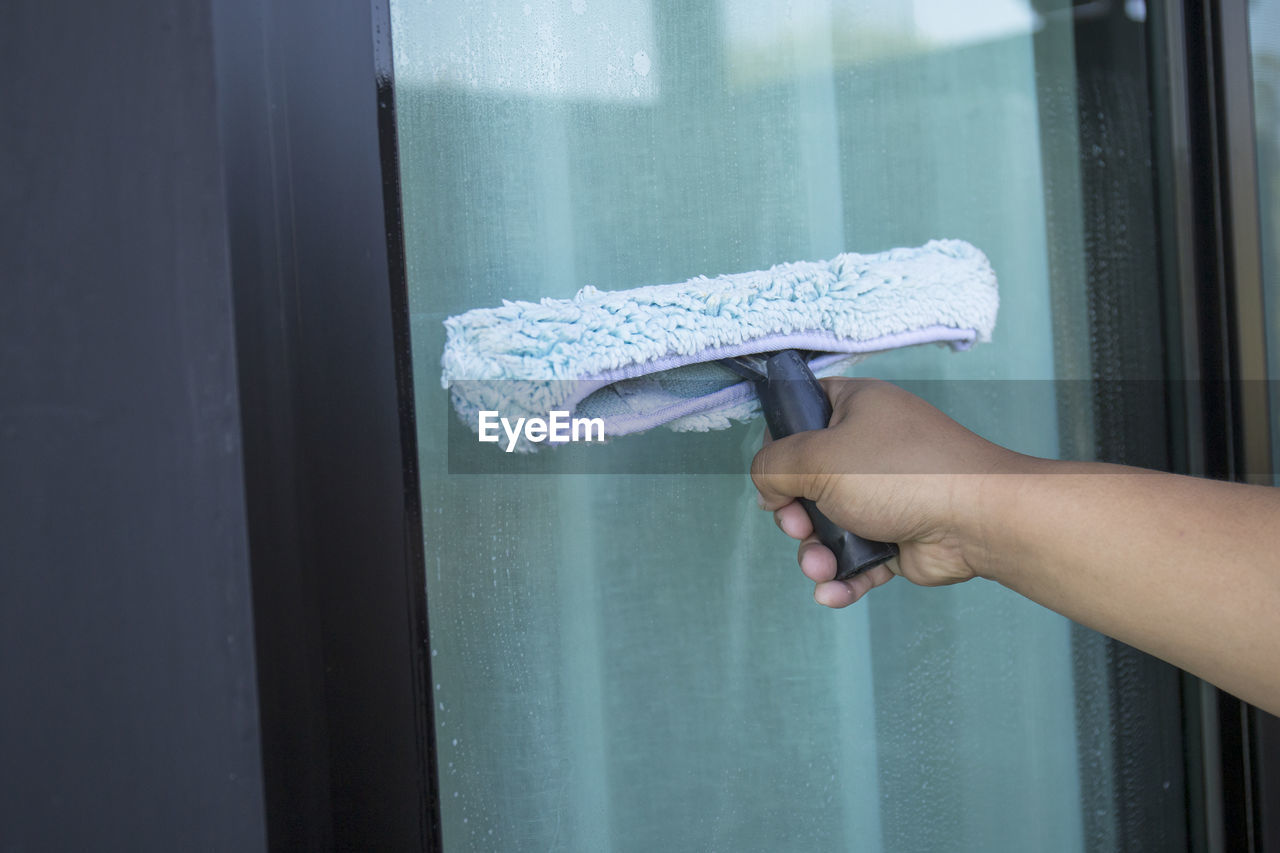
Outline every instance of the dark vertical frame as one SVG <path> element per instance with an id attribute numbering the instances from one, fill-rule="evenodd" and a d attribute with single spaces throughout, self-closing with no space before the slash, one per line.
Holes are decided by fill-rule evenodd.
<path id="1" fill-rule="evenodd" d="M 1267 361 L 1255 121 L 1248 0 L 1221 0 L 1210 5 L 1215 59 L 1219 182 L 1221 187 L 1222 254 L 1229 327 L 1228 350 L 1234 421 L 1233 438 L 1235 445 L 1232 475 L 1234 479 L 1272 485 L 1271 430 L 1269 403 L 1266 387 Z"/>
<path id="2" fill-rule="evenodd" d="M 215 53 L 235 304 L 254 594 L 268 834 L 272 849 L 428 850 L 437 848 L 433 735 L 421 538 L 408 364 L 401 357 L 404 313 L 398 260 L 388 258 L 388 225 L 398 236 L 397 199 L 384 200 L 384 154 L 395 151 L 379 103 L 389 83 L 379 79 L 374 47 L 387 51 L 387 7 L 331 0 L 227 0 L 214 8 Z"/>
<path id="3" fill-rule="evenodd" d="M 1226 227 L 1225 244 L 1231 385 L 1236 423 L 1233 479 L 1272 486 L 1276 469 L 1272 453 L 1274 424 L 1270 404 L 1268 375 L 1266 313 L 1262 263 L 1262 238 L 1252 62 L 1248 0 L 1221 0 L 1213 7 L 1218 55 L 1218 125 L 1222 141 L 1220 151 Z M 1238 825 L 1255 850 L 1264 853 L 1280 852 L 1280 726 L 1280 718 L 1224 695 L 1224 739 L 1238 749 L 1238 772 L 1244 788 Z"/>
<path id="4" fill-rule="evenodd" d="M 1190 384 L 1186 418 L 1192 423 L 1181 463 L 1190 473 L 1243 480 L 1258 479 L 1271 471 L 1269 414 L 1261 381 L 1266 379 L 1266 363 L 1253 106 L 1247 0 L 1188 0 L 1180 4 L 1151 4 L 1155 117 L 1163 184 L 1161 203 L 1167 270 L 1177 318 L 1171 325 L 1182 334 L 1186 356 L 1176 370 Z"/>
<path id="5" fill-rule="evenodd" d="M 424 779 L 421 785 L 426 798 L 424 815 L 424 841 L 427 850 L 443 850 L 432 682 L 430 669 L 428 615 L 416 417 L 406 257 L 400 179 L 398 129 L 395 99 L 390 0 L 371 0 L 378 111 L 378 124 L 388 269 L 393 326 L 402 449 L 403 483 L 405 508 L 411 614 L 420 656 L 417 665 L 423 679 L 420 694 L 425 703 L 425 717 L 419 720 Z"/>
<path id="6" fill-rule="evenodd" d="M 1180 3 L 1152 4 L 1153 72 L 1158 165 L 1162 173 L 1162 218 L 1170 315 L 1167 327 L 1182 334 L 1185 356 L 1175 367 L 1186 381 L 1178 384 L 1186 427 L 1175 463 L 1188 474 L 1260 482 L 1271 470 L 1264 320 L 1247 0 L 1186 0 Z M 1187 676 L 1183 697 L 1188 723 L 1190 824 L 1195 850 L 1280 850 L 1275 828 L 1277 719 Z"/>

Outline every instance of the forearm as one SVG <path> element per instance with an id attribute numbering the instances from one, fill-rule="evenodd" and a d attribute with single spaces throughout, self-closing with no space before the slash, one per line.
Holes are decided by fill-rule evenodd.
<path id="1" fill-rule="evenodd" d="M 1280 491 L 1103 465 L 1028 460 L 1020 473 L 988 476 L 973 501 L 971 562 L 980 573 L 1070 618 L 1186 669 L 1270 711 L 1280 711 Z"/>

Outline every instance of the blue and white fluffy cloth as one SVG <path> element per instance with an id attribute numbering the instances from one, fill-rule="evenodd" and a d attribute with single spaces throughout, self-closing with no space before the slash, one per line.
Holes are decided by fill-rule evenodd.
<path id="1" fill-rule="evenodd" d="M 480 410 L 493 410 L 505 417 L 546 417 L 551 411 L 570 411 L 574 417 L 603 417 L 606 436 L 624 435 L 664 424 L 675 430 L 710 430 L 754 417 L 759 411 L 753 388 L 715 360 L 791 348 L 816 353 L 810 363 L 816 374 L 831 374 L 865 354 L 926 343 L 947 344 L 958 351 L 990 339 L 998 309 L 997 279 L 984 253 L 962 240 L 935 240 L 920 248 L 902 248 L 871 255 L 844 253 L 829 261 L 780 264 L 764 271 L 695 278 L 682 283 L 604 292 L 588 286 L 571 299 L 544 299 L 538 303 L 505 300 L 502 307 L 472 310 L 447 319 L 442 380 L 460 417 L 476 431 Z"/>

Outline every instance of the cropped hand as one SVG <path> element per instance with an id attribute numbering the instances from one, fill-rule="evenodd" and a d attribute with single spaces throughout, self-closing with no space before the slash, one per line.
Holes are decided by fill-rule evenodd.
<path id="1" fill-rule="evenodd" d="M 888 384 L 869 380 L 827 380 L 824 385 L 834 407 L 830 427 L 770 442 L 755 457 L 751 471 L 762 502 L 787 534 L 802 540 L 798 557 L 804 573 L 816 583 L 815 599 L 830 607 L 847 606 L 897 573 L 922 586 L 944 585 L 982 575 L 1076 621 L 1163 659 L 1273 713 L 1280 713 L 1280 619 L 1280 489 L 1208 480 L 1116 465 L 1036 459 L 1003 449 L 971 433 L 914 395 Z M 832 521 L 866 538 L 899 543 L 900 557 L 848 581 L 834 581 L 835 557 L 811 536 L 812 528 L 796 497 L 810 498 Z"/>
<path id="2" fill-rule="evenodd" d="M 961 582 L 982 573 L 984 547 L 980 507 L 990 474 L 1016 470 L 1025 458 L 980 438 L 913 394 L 887 383 L 868 379 L 828 379 L 822 381 L 834 409 L 828 428 L 767 443 L 752 461 L 751 473 L 765 509 L 772 511 L 782 532 L 801 541 L 797 559 L 804 574 L 816 584 L 815 599 L 828 607 L 845 607 L 898 574 L 919 585 L 934 586 Z M 835 581 L 835 555 L 813 537 L 812 524 L 796 497 L 810 498 L 835 523 L 866 538 L 899 543 L 900 556 L 846 581 Z"/>

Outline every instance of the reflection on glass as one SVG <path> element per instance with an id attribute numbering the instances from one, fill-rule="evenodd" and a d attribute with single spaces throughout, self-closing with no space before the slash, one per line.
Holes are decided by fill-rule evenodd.
<path id="1" fill-rule="evenodd" d="M 956 237 L 984 248 L 1002 278 L 1002 315 L 994 343 L 957 357 L 932 348 L 869 358 L 861 371 L 898 379 L 1055 379 L 1055 352 L 1085 343 L 1055 339 L 1050 260 L 1058 293 L 1081 289 L 1078 180 L 1072 156 L 1045 158 L 1041 140 L 1069 149 L 1077 137 L 1070 26 L 1047 28 L 1024 1 L 958 6 L 941 0 L 796 0 L 792 2 L 392 0 L 393 37 L 421 460 L 444 836 L 447 850 L 1072 850 L 1084 846 L 1071 648 L 1068 622 L 984 581 L 933 591 L 895 582 L 846 613 L 819 610 L 794 564 L 794 549 L 756 508 L 746 469 L 761 436 L 758 424 L 698 437 L 653 432 L 590 450 L 633 460 L 632 471 L 696 446 L 742 476 L 582 476 L 450 476 L 445 458 L 449 405 L 437 382 L 445 316 L 512 298 L 568 297 L 584 285 L 617 289 Z M 1029 452 L 1055 455 L 1061 438 L 1054 399 L 1013 398 L 938 382 L 937 403 L 983 434 Z"/>

